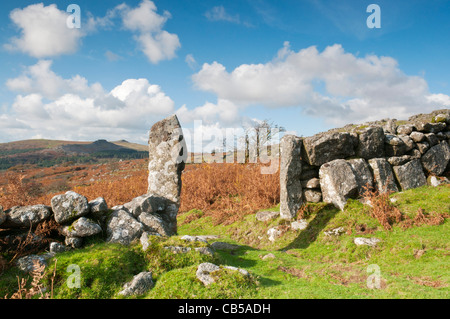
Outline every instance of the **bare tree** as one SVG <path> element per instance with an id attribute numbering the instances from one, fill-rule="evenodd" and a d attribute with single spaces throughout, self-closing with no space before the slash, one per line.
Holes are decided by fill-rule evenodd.
<path id="1" fill-rule="evenodd" d="M 275 122 L 266 119 L 262 121 L 254 121 L 250 126 L 244 127 L 245 131 L 245 158 L 247 163 L 250 156 L 250 146 L 251 144 L 255 145 L 256 157 L 260 159 L 260 152 L 262 146 L 268 146 L 268 155 L 270 155 L 271 149 L 271 145 L 266 145 L 271 141 L 275 134 L 287 131 L 284 127 L 274 123 Z"/>

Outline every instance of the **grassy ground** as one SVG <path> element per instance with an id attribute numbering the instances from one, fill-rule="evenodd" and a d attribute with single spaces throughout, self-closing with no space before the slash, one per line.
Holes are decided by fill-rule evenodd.
<path id="1" fill-rule="evenodd" d="M 116 298 L 124 283 L 141 271 L 152 271 L 155 287 L 140 298 L 291 298 L 435 298 L 446 299 L 450 297 L 450 226 L 447 218 L 439 225 L 425 225 L 402 228 L 400 224 L 394 224 L 392 230 L 385 230 L 376 218 L 371 217 L 370 208 L 355 200 L 350 200 L 343 212 L 324 204 L 309 204 L 303 211 L 303 217 L 309 222 L 305 230 L 292 230 L 280 219 L 264 222 L 257 221 L 254 213 L 230 225 L 214 225 L 209 217 L 196 209 L 180 215 L 178 221 L 178 235 L 168 239 L 152 238 L 150 248 L 144 253 L 139 243 L 127 247 L 104 243 L 101 238 L 94 238 L 85 248 L 56 255 L 56 275 L 54 281 L 54 298 Z M 420 207 L 425 215 L 446 214 L 450 213 L 450 186 L 424 187 L 391 195 L 397 200 L 394 205 L 407 215 L 413 218 Z M 178 245 L 195 247 L 206 245 L 198 242 L 188 244 L 179 238 L 185 235 L 219 235 L 217 240 L 242 245 L 237 251 L 218 250 L 213 256 L 202 255 L 194 250 L 185 254 L 173 254 L 163 246 Z M 210 262 L 220 265 L 229 265 L 246 269 L 253 275 L 249 279 L 229 271 L 217 277 L 217 282 L 206 287 L 195 277 L 197 266 L 203 262 Z M 24 276 L 12 267 L 0 277 L 0 297 L 17 291 L 17 276 Z M 73 264 L 80 266 L 81 288 L 68 288 L 67 281 L 73 273 L 66 271 L 68 266 Z M 381 240 L 376 247 L 357 246 L 352 242 L 355 237 L 375 237 Z M 285 233 L 273 243 L 268 240 L 267 229 L 278 226 Z M 50 286 L 55 260 L 50 260 L 44 285 Z M 343 226 L 345 232 L 339 236 L 325 236 L 324 231 Z M 379 272 L 380 279 L 378 288 L 370 289 L 367 284 Z M 273 253 L 274 258 L 262 258 Z"/>

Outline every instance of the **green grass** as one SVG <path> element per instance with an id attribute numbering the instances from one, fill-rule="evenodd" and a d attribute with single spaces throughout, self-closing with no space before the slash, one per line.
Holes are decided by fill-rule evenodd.
<path id="1" fill-rule="evenodd" d="M 306 298 L 431 298 L 448 299 L 450 295 L 450 225 L 447 219 L 441 225 L 404 228 L 395 225 L 388 231 L 370 215 L 370 209 L 356 200 L 350 200 L 343 212 L 327 204 L 308 204 L 303 216 L 308 222 L 308 228 L 296 231 L 287 228 L 284 221 L 277 219 L 267 222 L 256 221 L 255 214 L 246 216 L 243 220 L 230 225 L 214 225 L 209 217 L 196 210 L 179 215 L 178 237 L 162 238 L 151 236 L 149 249 L 144 253 L 139 243 L 126 246 L 104 243 L 100 238 L 90 241 L 88 247 L 56 255 L 57 267 L 54 292 L 55 298 L 116 298 L 124 283 L 141 271 L 152 271 L 155 285 L 147 294 L 132 298 L 198 298 L 287 298 L 291 299 Z M 398 200 L 394 204 L 404 213 L 413 216 L 420 207 L 427 213 L 445 214 L 450 212 L 449 202 L 450 190 L 449 186 L 427 187 L 428 186 L 391 195 Z M 184 234 L 195 235 L 219 235 L 217 240 L 242 245 L 235 251 L 219 250 L 212 256 L 203 255 L 192 248 L 206 246 L 203 242 L 188 243 L 179 239 Z M 229 265 L 248 270 L 252 275 L 249 279 L 237 273 L 222 268 L 217 275 L 217 282 L 205 287 L 196 277 L 196 269 L 201 262 L 211 262 L 217 265 Z M 15 268 L 11 268 L 0 277 L 0 296 L 13 293 L 17 287 L 17 275 L 22 276 Z M 81 274 L 81 288 L 68 288 L 67 281 L 71 273 L 66 271 L 70 264 L 80 265 Z M 382 240 L 376 247 L 357 246 L 353 243 L 354 237 L 376 237 Z M 266 232 L 270 227 L 286 227 L 286 232 L 273 243 L 268 240 Z M 368 289 L 367 280 L 373 276 L 373 266 L 380 270 L 380 289 Z M 164 246 L 187 246 L 193 249 L 187 254 L 174 254 Z M 327 237 L 324 231 L 343 226 L 345 232 L 337 237 Z M 54 260 L 50 260 L 46 285 L 50 283 Z M 193 214 L 198 218 L 187 223 L 182 223 Z M 269 253 L 276 256 L 272 259 L 262 259 Z M 424 252 L 420 257 L 418 251 Z"/>

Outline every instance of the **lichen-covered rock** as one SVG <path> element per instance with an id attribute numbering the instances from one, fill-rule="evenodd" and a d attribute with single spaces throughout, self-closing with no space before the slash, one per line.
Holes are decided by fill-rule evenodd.
<path id="1" fill-rule="evenodd" d="M 177 246 L 166 246 L 163 248 L 169 250 L 175 254 L 177 254 L 186 253 L 191 251 L 191 247 Z"/>
<path id="2" fill-rule="evenodd" d="M 416 144 L 417 148 L 421 154 L 424 154 L 429 150 L 430 146 L 427 142 L 423 141 L 425 142 L 417 143 Z"/>
<path id="3" fill-rule="evenodd" d="M 426 185 L 426 178 L 423 171 L 422 166 L 419 159 L 415 159 L 403 165 L 399 166 L 394 166 L 393 169 L 396 177 L 402 189 L 402 190 L 406 190 L 419 187 Z"/>
<path id="4" fill-rule="evenodd" d="M 356 149 L 356 156 L 361 158 L 368 159 L 384 156 L 384 140 L 385 138 L 383 129 L 380 127 L 369 127 L 359 134 L 359 141 L 358 145 Z"/>
<path id="5" fill-rule="evenodd" d="M 207 286 L 215 282 L 215 281 L 211 273 L 216 272 L 217 272 L 223 269 L 227 269 L 238 272 L 243 276 L 248 277 L 250 276 L 250 274 L 247 270 L 240 268 L 239 268 L 232 266 L 223 266 L 222 268 L 214 264 L 206 262 L 199 265 L 196 272 L 196 277 L 206 286 Z"/>
<path id="6" fill-rule="evenodd" d="M 417 143 L 420 142 L 422 142 L 425 138 L 425 137 L 424 133 L 415 131 L 413 132 L 409 135 L 412 140 Z"/>
<path id="7" fill-rule="evenodd" d="M 212 272 L 220 270 L 220 267 L 214 264 L 206 262 L 199 265 L 196 272 L 196 277 L 206 286 L 211 284 L 214 283 L 214 279 L 211 275 Z"/>
<path id="8" fill-rule="evenodd" d="M 427 172 L 438 176 L 442 174 L 445 170 L 450 160 L 450 145 L 445 141 L 443 141 L 438 144 L 432 147 L 422 156 L 421 161 L 424 168 Z"/>
<path id="9" fill-rule="evenodd" d="M 414 129 L 414 126 L 410 124 L 405 124 L 397 127 L 397 134 L 402 135 L 408 135 L 412 133 Z"/>
<path id="10" fill-rule="evenodd" d="M 26 273 L 29 273 L 35 270 L 37 270 L 37 267 L 41 267 L 42 266 L 46 267 L 47 265 L 47 260 L 48 260 L 56 255 L 53 253 L 44 253 L 46 254 L 38 255 L 30 255 L 19 258 L 16 263 L 18 269 Z"/>
<path id="11" fill-rule="evenodd" d="M 163 219 L 163 215 L 154 214 L 145 212 L 143 212 L 138 216 L 137 220 L 144 226 L 144 231 L 156 232 L 163 236 L 171 236 L 175 234 L 172 227 L 168 226 L 170 222 Z"/>
<path id="12" fill-rule="evenodd" d="M 78 249 L 76 248 L 81 248 L 83 244 L 83 238 L 79 237 L 65 237 L 65 245 L 71 248 Z"/>
<path id="13" fill-rule="evenodd" d="M 450 180 L 445 177 L 438 177 L 431 175 L 427 177 L 427 184 L 431 186 L 436 187 L 440 185 L 446 184 L 450 184 Z"/>
<path id="14" fill-rule="evenodd" d="M 203 238 L 198 236 L 185 235 L 180 238 L 180 239 L 185 241 L 192 242 L 202 242 L 207 244 L 208 243 L 206 239 Z"/>
<path id="15" fill-rule="evenodd" d="M 143 251 L 145 251 L 149 248 L 150 244 L 149 239 L 150 236 L 161 236 L 161 235 L 155 232 L 150 232 L 144 231 L 140 237 L 140 241 L 142 248 Z"/>
<path id="16" fill-rule="evenodd" d="M 280 176 L 280 217 L 287 220 L 294 218 L 298 210 L 302 204 L 302 189 L 300 177 L 301 177 L 302 167 L 301 155 L 302 139 L 293 135 L 285 135 L 281 140 L 280 145 L 281 153 Z"/>
<path id="17" fill-rule="evenodd" d="M 439 142 L 439 140 L 436 134 L 432 133 L 429 133 L 425 134 L 425 140 L 428 144 L 431 147 L 437 145 Z"/>
<path id="18" fill-rule="evenodd" d="M 303 230 L 307 228 L 308 224 L 306 220 L 304 219 L 300 219 L 302 220 L 298 220 L 291 223 L 291 229 L 296 230 Z"/>
<path id="19" fill-rule="evenodd" d="M 106 227 L 107 241 L 112 242 L 120 243 L 125 245 L 129 245 L 133 240 L 140 237 L 144 230 L 144 226 L 133 217 L 128 211 L 123 208 L 116 210 L 112 212 L 108 219 L 106 223 Z"/>
<path id="20" fill-rule="evenodd" d="M 434 118 L 434 122 L 439 123 L 449 123 L 450 125 L 450 114 L 439 113 L 441 114 L 437 114 Z"/>
<path id="21" fill-rule="evenodd" d="M 268 229 L 267 233 L 269 241 L 273 242 L 279 237 L 283 234 L 282 233 L 278 228 L 274 227 Z"/>
<path id="22" fill-rule="evenodd" d="M 346 132 L 336 132 L 332 133 L 322 133 L 309 137 L 303 139 L 304 150 L 303 159 L 307 161 L 310 165 L 318 166 L 336 159 L 343 159 L 355 155 L 355 149 L 358 139 L 350 133 Z"/>
<path id="23" fill-rule="evenodd" d="M 364 159 L 360 158 L 358 159 L 352 159 L 348 161 L 352 169 L 357 183 L 358 189 L 358 193 L 361 197 L 368 190 L 370 190 L 373 186 L 373 175 L 371 171 L 367 162 Z"/>
<path id="24" fill-rule="evenodd" d="M 359 246 L 361 245 L 365 245 L 373 247 L 375 247 L 381 240 L 377 238 L 370 238 L 356 237 L 358 238 L 354 238 L 354 241 L 355 245 Z"/>
<path id="25" fill-rule="evenodd" d="M 276 219 L 280 214 L 280 212 L 278 211 L 264 211 L 260 212 L 257 212 L 255 218 L 259 221 L 265 222 L 271 220 Z"/>
<path id="26" fill-rule="evenodd" d="M 395 135 L 387 134 L 385 136 L 385 155 L 389 157 L 392 156 L 400 156 L 405 154 L 410 149 L 400 137 Z"/>
<path id="27" fill-rule="evenodd" d="M 307 202 L 317 203 L 321 201 L 322 197 L 322 192 L 318 189 L 306 189 L 304 192 L 304 197 Z"/>
<path id="28" fill-rule="evenodd" d="M 339 236 L 346 231 L 344 227 L 336 227 L 338 228 L 331 229 L 327 231 L 324 231 L 324 234 L 327 236 Z"/>
<path id="29" fill-rule="evenodd" d="M 181 174 L 184 169 L 187 156 L 187 149 L 181 126 L 175 114 L 165 119 L 154 124 L 150 130 L 149 139 L 149 162 L 148 189 L 146 193 L 167 199 L 166 205 L 164 213 L 170 222 L 171 227 L 170 232 L 176 233 L 176 219 L 180 202 L 181 182 L 182 184 Z"/>
<path id="30" fill-rule="evenodd" d="M 397 166 L 402 165 L 408 162 L 412 159 L 412 156 L 410 155 L 403 155 L 401 156 L 396 156 L 387 158 L 388 162 L 393 166 Z"/>
<path id="31" fill-rule="evenodd" d="M 58 242 L 51 242 L 49 248 L 50 253 L 55 253 L 53 254 L 60 253 L 67 251 L 67 250 L 66 246 Z"/>
<path id="32" fill-rule="evenodd" d="M 406 135 L 399 135 L 399 138 L 404 142 L 406 149 L 405 153 L 415 148 L 416 146 L 415 142 L 408 136 Z"/>
<path id="33" fill-rule="evenodd" d="M 85 217 L 81 217 L 73 222 L 70 226 L 66 226 L 62 227 L 61 231 L 64 236 L 71 237 L 87 237 L 92 236 L 98 234 L 102 232 L 102 227 L 92 220 Z"/>
<path id="34" fill-rule="evenodd" d="M 88 202 L 85 196 L 76 193 L 72 191 L 69 191 L 64 194 L 54 196 L 51 200 L 51 204 L 54 215 L 55 221 L 60 224 L 68 223 L 78 218 L 86 215 L 90 212 Z"/>
<path id="35" fill-rule="evenodd" d="M 142 212 L 153 213 L 163 213 L 166 207 L 167 201 L 165 198 L 151 194 L 145 194 L 132 199 L 130 202 L 124 204 L 123 206 L 128 209 L 129 212 L 137 219 Z"/>
<path id="36" fill-rule="evenodd" d="M 371 166 L 373 173 L 375 182 L 378 192 L 382 193 L 389 192 L 398 192 L 398 188 L 395 182 L 395 178 L 393 173 L 392 168 L 388 161 L 384 158 L 377 158 L 369 160 L 369 165 Z"/>
<path id="37" fill-rule="evenodd" d="M 315 189 L 320 188 L 320 179 L 318 178 L 313 178 L 306 180 L 302 180 L 302 187 L 308 189 Z"/>
<path id="38" fill-rule="evenodd" d="M 145 293 L 149 290 L 154 286 L 154 283 L 152 279 L 152 272 L 142 272 L 133 277 L 132 281 L 131 281 L 127 283 L 123 286 L 124 289 L 118 293 L 119 295 L 126 296 L 141 295 Z"/>
<path id="39" fill-rule="evenodd" d="M 397 127 L 396 120 L 394 119 L 388 119 L 384 125 L 383 128 L 384 132 L 388 134 L 393 134 L 393 135 L 397 134 Z"/>
<path id="40" fill-rule="evenodd" d="M 93 216 L 100 217 L 104 215 L 104 214 L 108 212 L 108 207 L 106 202 L 104 198 L 103 197 L 99 197 L 95 199 L 88 202 L 90 212 Z"/>
<path id="41" fill-rule="evenodd" d="M 351 166 L 346 160 L 340 159 L 336 159 L 321 166 L 319 173 L 323 201 L 327 203 L 331 203 L 342 211 L 348 199 L 356 197 L 358 193 L 358 185 Z"/>
<path id="42" fill-rule="evenodd" d="M 424 121 L 420 122 L 417 122 L 414 124 L 417 130 L 421 132 L 434 133 L 436 133 L 445 130 L 446 126 L 446 124 L 441 122 L 439 123 L 431 123 Z"/>
<path id="43" fill-rule="evenodd" d="M 212 256 L 214 255 L 214 251 L 209 247 L 197 247 L 193 249 L 201 254 L 205 255 Z"/>
<path id="44" fill-rule="evenodd" d="M 34 227 L 41 222 L 49 219 L 52 215 L 52 211 L 50 207 L 45 205 L 33 205 L 31 206 L 17 206 L 13 207 L 5 212 L 5 219 L 3 223 L 2 227 L 7 228 L 29 228 L 30 226 Z"/>

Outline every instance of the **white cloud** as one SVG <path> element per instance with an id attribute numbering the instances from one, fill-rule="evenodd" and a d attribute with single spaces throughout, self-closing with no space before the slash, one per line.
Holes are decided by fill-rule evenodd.
<path id="1" fill-rule="evenodd" d="M 216 6 L 206 12 L 205 15 L 209 21 L 225 21 L 239 24 L 240 20 L 239 15 L 233 15 L 235 16 L 228 14 L 223 6 Z"/>
<path id="2" fill-rule="evenodd" d="M 103 87 L 98 83 L 89 86 L 86 78 L 76 75 L 69 79 L 64 79 L 51 70 L 52 62 L 51 60 L 39 60 L 36 64 L 29 67 L 24 70 L 23 74 L 16 78 L 10 79 L 7 80 L 6 85 L 9 90 L 28 94 L 37 93 L 48 99 L 55 99 L 67 93 L 71 93 L 78 94 L 82 96 L 97 96 L 103 94 Z"/>
<path id="3" fill-rule="evenodd" d="M 3 115 L 0 122 L 9 121 L 16 123 L 18 131 L 15 137 L 35 135 L 39 134 L 48 138 L 76 139 L 83 138 L 91 141 L 94 134 L 99 138 L 111 137 L 132 139 L 145 138 L 147 131 L 154 122 L 168 115 L 174 111 L 174 101 L 166 95 L 158 85 L 151 84 L 147 79 L 128 79 L 124 81 L 109 92 L 105 91 L 99 83 L 89 84 L 86 78 L 79 75 L 66 79 L 54 73 L 51 69 L 51 61 L 44 60 L 24 70 L 23 74 L 17 78 L 8 80 L 7 84 L 8 88 L 20 93 L 16 97 L 9 113 Z"/>
<path id="4" fill-rule="evenodd" d="M 10 17 L 13 23 L 20 29 L 21 33 L 20 37 L 11 38 L 9 43 L 3 46 L 7 49 L 14 51 L 20 51 L 33 57 L 40 58 L 58 56 L 64 54 L 70 54 L 76 52 L 79 46 L 81 39 L 84 35 L 79 28 L 69 29 L 66 24 L 68 13 L 64 11 L 59 10 L 55 4 L 45 6 L 41 3 L 28 6 L 22 9 L 15 9 L 10 13 Z"/>
<path id="5" fill-rule="evenodd" d="M 187 56 L 186 54 L 185 61 L 191 69 L 196 69 L 198 65 L 193 55 L 192 54 L 188 54 Z"/>
<path id="6" fill-rule="evenodd" d="M 294 106 L 302 107 L 306 114 L 322 117 L 337 126 L 351 121 L 359 122 L 388 117 L 405 118 L 413 114 L 430 111 L 442 104 L 448 103 L 448 95 L 430 95 L 426 81 L 421 76 L 408 76 L 399 69 L 397 61 L 390 57 L 370 55 L 359 57 L 345 52 L 341 45 L 328 46 L 321 53 L 313 46 L 294 53 L 289 47 L 289 43 L 286 42 L 273 61 L 262 64 L 242 64 L 230 72 L 221 64 L 217 62 L 210 64 L 205 63 L 200 71 L 191 77 L 198 89 L 215 93 L 219 100 L 226 100 L 238 105 L 261 105 L 274 108 Z"/>
<path id="7" fill-rule="evenodd" d="M 241 119 L 238 106 L 227 100 L 223 100 L 219 99 L 217 104 L 207 102 L 203 105 L 190 110 L 184 105 L 176 111 L 176 113 L 181 122 L 190 123 L 200 119 L 203 122 L 208 125 L 214 124 L 218 122 L 222 123 L 224 125 L 231 125 L 239 123 Z"/>
<path id="8" fill-rule="evenodd" d="M 105 53 L 105 56 L 108 60 L 109 61 L 113 62 L 121 60 L 122 58 L 121 56 L 109 50 L 108 49 Z"/>
<path id="9" fill-rule="evenodd" d="M 137 8 L 131 9 L 128 5 L 123 4 L 115 8 L 121 12 L 122 21 L 125 29 L 137 32 L 138 33 L 134 38 L 140 46 L 142 51 L 146 55 L 150 62 L 156 64 L 163 60 L 170 60 L 176 56 L 175 52 L 181 45 L 178 36 L 162 29 L 167 20 L 171 17 L 170 13 L 166 11 L 161 15 L 158 14 L 156 5 L 150 0 L 143 0 Z"/>

